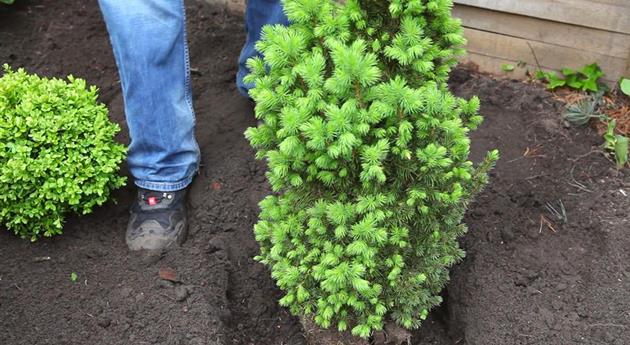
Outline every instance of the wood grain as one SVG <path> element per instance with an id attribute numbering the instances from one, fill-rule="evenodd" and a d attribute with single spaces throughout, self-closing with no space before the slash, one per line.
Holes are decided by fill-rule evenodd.
<path id="1" fill-rule="evenodd" d="M 457 5 L 453 10 L 454 16 L 461 18 L 465 27 L 485 31 L 566 47 L 580 49 L 591 52 L 596 52 L 609 56 L 626 58 L 630 52 L 630 35 L 579 26 L 519 15 L 512 14 L 463 5 Z"/>
<path id="2" fill-rule="evenodd" d="M 599 3 L 588 0 L 454 0 L 454 3 L 482 8 L 554 21 L 626 34 L 630 34 L 630 11 L 627 6 L 622 6 L 617 4 Z"/>
<path id="3" fill-rule="evenodd" d="M 591 63 L 596 62 L 600 65 L 606 74 L 605 79 L 610 80 L 615 80 L 625 73 L 627 66 L 627 58 L 613 57 L 598 53 L 585 51 L 580 49 L 560 46 L 497 34 L 474 29 L 466 28 L 465 35 L 468 39 L 467 49 L 470 53 L 515 62 L 522 61 L 538 69 L 538 63 L 541 68 L 552 69 L 556 70 L 564 67 L 573 68 L 578 68 Z"/>

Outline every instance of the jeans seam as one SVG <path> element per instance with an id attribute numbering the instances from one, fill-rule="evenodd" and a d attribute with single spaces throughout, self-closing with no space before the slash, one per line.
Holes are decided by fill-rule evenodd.
<path id="1" fill-rule="evenodd" d="M 185 66 L 185 82 L 184 89 L 186 102 L 189 108 L 193 123 L 193 128 L 197 127 L 196 126 L 196 116 L 193 105 L 192 100 L 192 93 L 191 95 L 192 85 L 190 75 L 190 60 L 187 37 L 187 22 L 186 9 L 185 5 L 184 0 L 180 1 L 182 7 L 183 25 L 183 35 Z M 195 143 L 197 156 L 197 160 L 196 164 L 195 169 L 192 174 L 193 177 L 198 171 L 200 166 L 200 149 L 198 143 L 195 138 Z"/>

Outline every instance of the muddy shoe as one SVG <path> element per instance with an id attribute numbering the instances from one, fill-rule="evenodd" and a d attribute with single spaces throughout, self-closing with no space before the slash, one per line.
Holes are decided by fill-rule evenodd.
<path id="1" fill-rule="evenodd" d="M 160 192 L 143 189 L 139 189 L 137 198 L 131 208 L 131 213 L 127 229 L 126 240 L 128 247 L 132 250 L 155 250 L 167 248 L 174 243 L 181 244 L 185 239 L 188 224 L 186 210 L 186 190 L 171 192 Z"/>

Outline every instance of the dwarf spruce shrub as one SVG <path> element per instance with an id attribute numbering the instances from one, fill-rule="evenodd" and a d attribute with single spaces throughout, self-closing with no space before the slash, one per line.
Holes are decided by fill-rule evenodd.
<path id="1" fill-rule="evenodd" d="M 0 80 L 0 222 L 19 236 L 33 240 L 41 236 L 51 236 L 62 233 L 62 225 L 65 214 L 71 211 L 83 214 L 91 212 L 94 206 L 103 204 L 110 195 L 110 191 L 123 185 L 126 180 L 117 174 L 120 163 L 125 156 L 126 149 L 112 140 L 119 129 L 118 125 L 109 121 L 107 107 L 97 102 L 97 91 L 95 87 L 86 88 L 85 80 L 68 77 L 68 81 L 57 79 L 47 79 L 28 74 L 22 69 L 15 71 L 4 65 L 4 74 Z"/>
<path id="2" fill-rule="evenodd" d="M 257 151 L 257 157 L 268 161 L 268 180 L 276 193 L 262 200 L 260 219 L 254 230 L 262 253 L 256 258 L 271 268 L 273 276 L 286 295 L 279 301 L 294 313 L 312 318 L 320 326 L 351 330 L 354 335 L 367 337 L 390 319 L 409 330 L 418 327 L 430 309 L 441 302 L 439 294 L 448 279 L 448 268 L 464 256 L 456 240 L 467 231 L 462 219 L 468 201 L 487 181 L 487 173 L 499 156 L 494 150 L 476 167 L 468 160 L 470 141 L 467 134 L 481 123 L 478 97 L 466 100 L 454 96 L 448 91 L 446 81 L 464 42 L 460 22 L 451 16 L 452 0 L 347 0 L 344 5 L 328 0 L 285 0 L 285 9 L 292 26 L 267 26 L 257 47 L 264 57 L 249 60 L 250 74 L 245 81 L 256 84 L 249 94 L 256 102 L 256 116 L 264 122 L 260 127 L 247 129 L 246 136 Z"/>

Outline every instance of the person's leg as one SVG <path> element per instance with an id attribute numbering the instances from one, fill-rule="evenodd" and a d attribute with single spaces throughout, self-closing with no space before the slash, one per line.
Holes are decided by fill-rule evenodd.
<path id="1" fill-rule="evenodd" d="M 260 38 L 261 30 L 264 25 L 271 24 L 277 24 L 288 25 L 289 21 L 283 11 L 281 0 L 249 0 L 247 4 L 245 21 L 245 25 L 247 33 L 246 42 L 241 52 L 238 60 L 239 68 L 237 75 L 237 88 L 241 94 L 248 96 L 248 92 L 254 85 L 244 83 L 243 79 L 249 72 L 246 63 L 249 58 L 260 54 L 255 50 L 255 44 Z"/>
<path id="2" fill-rule="evenodd" d="M 140 187 L 136 201 L 132 205 L 126 240 L 130 249 L 161 249 L 183 241 L 187 227 L 187 220 L 185 202 L 186 188 L 191 182 L 198 169 L 199 149 L 194 136 L 194 122 L 185 27 L 185 16 L 183 0 L 98 0 L 106 22 L 119 71 L 125 105 L 125 111 L 131 139 L 128 155 L 128 163 L 136 185 Z"/>
<path id="3" fill-rule="evenodd" d="M 131 139 L 128 155 L 128 164 L 137 186 L 147 189 L 166 192 L 181 190 L 189 185 L 198 168 L 199 149 L 194 136 L 194 119 L 189 72 L 189 63 L 186 39 L 184 6 L 182 0 L 98 0 L 106 22 L 119 71 L 125 105 L 125 111 Z"/>

